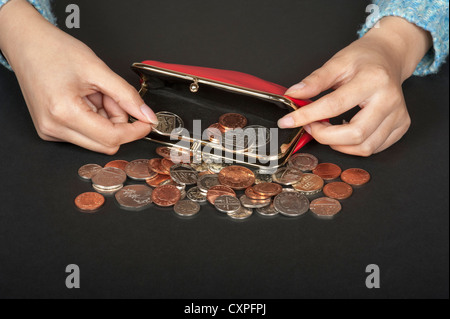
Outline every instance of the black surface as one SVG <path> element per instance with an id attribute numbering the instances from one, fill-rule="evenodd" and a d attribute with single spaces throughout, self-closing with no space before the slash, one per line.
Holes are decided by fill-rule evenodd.
<path id="1" fill-rule="evenodd" d="M 89 162 L 104 164 L 112 159 L 154 158 L 155 145 L 142 140 L 123 146 L 117 155 L 111 157 L 87 151 L 75 146 L 41 141 L 36 134 L 13 73 L 0 69 L 0 178 L 0 298 L 80 298 L 84 297 L 155 298 L 448 298 L 449 266 L 448 144 L 449 136 L 448 64 L 438 75 L 408 79 L 403 88 L 412 119 L 411 129 L 400 142 L 381 154 L 365 158 L 344 155 L 312 142 L 303 149 L 318 156 L 321 161 L 334 162 L 345 168 L 360 167 L 372 172 L 372 181 L 343 202 L 343 210 L 334 221 L 318 220 L 310 214 L 300 219 L 278 218 L 266 219 L 256 215 L 244 222 L 235 222 L 204 204 L 197 218 L 186 220 L 176 217 L 171 209 L 154 208 L 137 213 L 119 210 L 111 197 L 99 214 L 83 215 L 74 208 L 73 199 L 80 193 L 91 189 L 89 184 L 78 179 L 77 168 Z M 286 86 L 299 81 L 355 38 L 358 26 L 364 22 L 366 2 L 344 1 L 128 1 L 61 1 L 55 5 L 60 24 L 64 24 L 66 4 L 79 3 L 81 10 L 81 28 L 69 32 L 86 43 L 114 70 L 131 83 L 138 85 L 137 76 L 129 69 L 132 63 L 147 59 L 243 71 Z M 81 269 L 81 290 L 65 288 L 65 266 L 76 263 Z M 369 290 L 365 285 L 367 264 L 378 264 L 381 270 L 381 288 Z"/>

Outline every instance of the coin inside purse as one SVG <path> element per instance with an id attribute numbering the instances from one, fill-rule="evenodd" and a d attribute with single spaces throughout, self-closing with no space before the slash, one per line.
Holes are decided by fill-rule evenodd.
<path id="1" fill-rule="evenodd" d="M 131 68 L 140 76 L 141 82 L 140 93 L 146 104 L 156 113 L 164 111 L 174 113 L 182 119 L 184 128 L 188 132 L 188 136 L 184 133 L 183 140 L 188 140 L 191 151 L 201 151 L 205 145 L 211 146 L 211 142 L 198 134 L 198 125 L 201 124 L 201 133 L 211 125 L 218 122 L 220 116 L 226 113 L 236 113 L 241 114 L 247 118 L 247 127 L 255 125 L 276 129 L 271 136 L 274 140 L 265 147 L 260 147 L 257 152 L 245 150 L 236 151 L 221 143 L 216 145 L 213 153 L 216 160 L 226 158 L 230 159 L 230 154 L 236 153 L 232 161 L 262 168 L 269 165 L 277 167 L 284 164 L 292 153 L 303 132 L 303 128 L 287 129 L 277 129 L 277 123 L 278 119 L 297 108 L 293 102 L 283 96 L 247 88 L 240 86 L 193 75 L 143 63 L 134 63 Z M 180 141 L 153 131 L 148 135 L 146 139 L 170 146 L 180 146 Z"/>

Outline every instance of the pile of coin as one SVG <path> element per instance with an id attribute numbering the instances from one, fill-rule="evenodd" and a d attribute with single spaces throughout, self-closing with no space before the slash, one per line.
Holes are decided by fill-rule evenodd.
<path id="1" fill-rule="evenodd" d="M 140 159 L 132 161 L 117 160 L 109 162 L 103 167 L 96 164 L 88 164 L 81 167 L 78 172 L 80 178 L 92 182 L 92 186 L 95 191 L 81 194 L 75 200 L 75 205 L 84 212 L 95 212 L 106 202 L 104 196 L 114 195 L 116 201 L 121 208 L 129 210 L 140 210 L 148 208 L 153 204 L 162 207 L 173 207 L 174 212 L 181 216 L 193 216 L 199 212 L 202 205 L 212 205 L 218 211 L 226 214 L 233 219 L 245 219 L 251 217 L 254 209 L 258 214 L 264 216 L 274 216 L 279 214 L 290 217 L 300 216 L 310 211 L 317 217 L 330 218 L 342 210 L 340 201 L 352 196 L 353 188 L 367 183 L 371 177 L 367 171 L 357 168 L 351 168 L 344 171 L 337 165 L 332 163 L 320 163 L 315 156 L 305 153 L 298 153 L 291 156 L 286 165 L 273 172 L 255 170 L 242 166 L 211 162 L 192 163 L 191 153 L 162 146 L 155 149 L 160 158 Z M 136 183 L 124 186 L 127 179 Z"/>

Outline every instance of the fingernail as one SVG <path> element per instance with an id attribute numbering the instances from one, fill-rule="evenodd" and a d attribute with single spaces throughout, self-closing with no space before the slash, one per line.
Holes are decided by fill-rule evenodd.
<path id="1" fill-rule="evenodd" d="M 288 95 L 292 93 L 294 93 L 301 90 L 302 89 L 307 85 L 303 82 L 301 82 L 299 83 L 294 85 L 287 90 L 285 94 Z"/>
<path id="2" fill-rule="evenodd" d="M 150 123 L 154 124 L 158 124 L 158 120 L 155 114 L 147 105 L 143 104 L 140 108 L 140 109 L 142 113 L 147 119 Z"/>
<path id="3" fill-rule="evenodd" d="M 306 125 L 302 127 L 304 128 L 304 130 L 309 134 L 311 134 L 311 126 L 310 125 Z"/>
<path id="4" fill-rule="evenodd" d="M 282 118 L 278 120 L 278 126 L 281 128 L 289 128 L 294 127 L 295 123 L 294 124 L 294 120 L 291 116 L 287 116 Z"/>

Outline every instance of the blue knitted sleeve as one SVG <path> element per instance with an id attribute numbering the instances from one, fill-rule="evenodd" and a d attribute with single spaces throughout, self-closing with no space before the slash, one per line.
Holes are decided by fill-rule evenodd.
<path id="1" fill-rule="evenodd" d="M 56 25 L 56 19 L 51 10 L 50 1 L 51 0 L 28 0 L 28 2 L 34 6 L 40 13 L 40 14 L 50 22 Z M 0 64 L 4 65 L 6 67 L 10 70 L 11 70 L 11 68 L 1 53 L 0 55 Z M 10 0 L 0 0 L 0 8 L 8 2 Z"/>
<path id="2" fill-rule="evenodd" d="M 444 64 L 449 51 L 449 0 L 374 0 L 373 3 L 377 6 L 377 11 L 370 15 L 360 31 L 358 33 L 361 37 L 382 18 L 386 16 L 395 16 L 403 18 L 423 29 L 430 32 L 433 42 L 433 46 L 420 62 L 413 73 L 414 75 L 423 76 L 437 72 L 442 64 Z"/>

